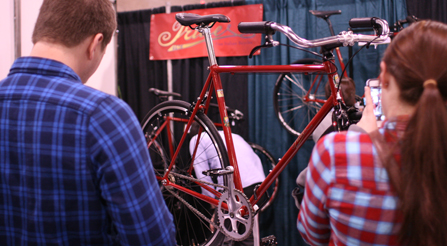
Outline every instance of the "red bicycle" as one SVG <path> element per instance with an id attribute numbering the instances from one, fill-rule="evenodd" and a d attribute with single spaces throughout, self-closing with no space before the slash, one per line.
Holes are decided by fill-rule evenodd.
<path id="1" fill-rule="evenodd" d="M 389 28 L 386 21 L 378 18 L 366 18 L 354 19 L 350 21 L 351 26 L 380 27 L 381 32 L 374 36 L 343 32 L 339 35 L 313 40 L 306 40 L 297 35 L 287 26 L 268 21 L 240 23 L 238 27 L 241 33 L 262 33 L 266 35 L 264 47 L 273 47 L 280 44 L 272 39 L 275 32 L 281 32 L 297 45 L 304 48 L 322 47 L 323 63 L 317 64 L 268 65 L 244 66 L 221 66 L 217 64 L 210 30 L 215 22 L 230 22 L 229 18 L 223 15 L 211 15 L 203 16 L 179 12 L 175 17 L 180 24 L 196 29 L 204 35 L 210 64 L 210 73 L 197 100 L 192 103 L 176 100 L 168 101 L 158 104 L 148 113 L 143 122 L 142 127 L 147 140 L 147 144 L 162 191 L 170 195 L 166 199 L 167 206 L 176 208 L 172 211 L 177 228 L 177 240 L 179 245 L 218 245 L 226 237 L 236 240 L 244 240 L 252 233 L 254 217 L 262 206 L 262 197 L 328 112 L 335 107 L 335 113 L 343 113 L 344 108 L 342 99 L 335 85 L 333 77 L 337 72 L 332 51 L 335 47 L 353 45 L 357 42 L 381 42 L 388 38 Z M 311 120 L 263 182 L 254 189 L 254 195 L 249 198 L 243 193 L 239 170 L 239 165 L 236 159 L 226 105 L 220 77 L 220 73 L 309 73 L 325 75 L 330 84 L 331 96 L 323 104 L 321 108 Z M 217 100 L 227 149 L 213 122 L 206 116 L 213 94 Z M 196 177 L 194 166 L 199 161 L 206 161 L 210 163 L 217 163 L 218 167 L 202 172 L 211 177 L 212 183 Z M 197 122 L 200 127 L 197 141 L 190 141 L 189 130 L 193 122 Z M 349 125 L 349 118 L 340 117 L 337 123 L 344 126 Z M 201 189 L 207 190 L 210 195 L 202 194 Z M 198 148 L 201 143 L 206 144 L 205 148 Z M 208 154 L 212 148 L 213 156 Z"/>

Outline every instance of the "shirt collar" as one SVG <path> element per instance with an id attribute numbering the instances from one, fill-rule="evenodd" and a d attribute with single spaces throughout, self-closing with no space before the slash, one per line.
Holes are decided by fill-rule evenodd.
<path id="1" fill-rule="evenodd" d="M 398 141 L 398 139 L 402 139 L 409 121 L 410 117 L 409 115 L 402 115 L 390 119 L 385 121 L 383 125 L 383 131 L 384 129 L 386 139 L 389 140 L 394 139 L 391 141 Z"/>
<path id="2" fill-rule="evenodd" d="M 55 76 L 68 78 L 74 82 L 82 83 L 80 77 L 68 66 L 58 61 L 50 59 L 37 57 L 19 57 L 14 63 L 11 68 L 8 77 L 17 73 L 29 73 L 35 75 Z"/>

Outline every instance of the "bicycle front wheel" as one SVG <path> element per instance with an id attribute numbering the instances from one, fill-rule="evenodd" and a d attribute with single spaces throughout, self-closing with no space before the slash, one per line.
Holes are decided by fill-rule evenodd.
<path id="1" fill-rule="evenodd" d="M 326 99 L 324 87 L 328 79 L 324 75 L 318 74 L 290 73 L 283 73 L 278 78 L 275 85 L 273 98 L 275 113 L 281 124 L 288 132 L 294 135 L 299 135 L 322 106 Z M 322 64 L 321 60 L 309 58 L 311 59 L 301 59 L 294 62 L 293 64 Z"/>
<path id="2" fill-rule="evenodd" d="M 190 103 L 175 100 L 161 103 L 153 108 L 146 116 L 142 124 L 142 128 L 147 141 L 149 151 L 157 178 L 160 180 L 160 188 L 166 203 L 173 216 L 176 227 L 176 237 L 178 245 L 218 245 L 224 240 L 224 234 L 211 226 L 210 221 L 218 224 L 218 220 L 214 218 L 215 208 L 205 202 L 174 187 L 176 184 L 183 188 L 214 197 L 214 196 L 205 186 L 218 190 L 220 189 L 202 182 L 209 182 L 228 187 L 228 180 L 224 175 L 213 179 L 200 173 L 196 174 L 194 168 L 202 170 L 217 169 L 223 169 L 229 165 L 228 157 L 224 143 L 213 123 L 204 113 L 198 112 L 194 119 L 201 130 L 200 138 L 198 143 L 201 147 L 199 151 L 195 151 L 197 136 L 191 136 L 185 129 L 187 122 L 190 117 Z M 174 185 L 163 185 L 167 182 L 162 180 L 177 149 L 179 154 L 174 161 L 174 166 L 168 176 L 169 183 Z M 181 136 L 186 136 L 184 143 L 180 145 Z"/>

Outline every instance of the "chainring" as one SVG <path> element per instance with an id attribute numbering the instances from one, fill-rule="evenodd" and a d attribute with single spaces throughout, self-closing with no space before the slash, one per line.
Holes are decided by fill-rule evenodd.
<path id="1" fill-rule="evenodd" d="M 252 232 L 254 220 L 254 212 L 248 198 L 241 192 L 237 190 L 233 190 L 234 199 L 230 199 L 230 192 L 227 190 L 223 192 L 219 200 L 217 214 L 221 228 L 223 231 L 223 233 L 232 239 L 237 241 L 241 241 L 247 238 Z M 233 203 L 231 211 L 223 208 L 222 205 L 226 204 L 230 207 L 229 203 Z M 241 211 L 245 211 L 248 213 L 243 216 L 241 215 Z"/>

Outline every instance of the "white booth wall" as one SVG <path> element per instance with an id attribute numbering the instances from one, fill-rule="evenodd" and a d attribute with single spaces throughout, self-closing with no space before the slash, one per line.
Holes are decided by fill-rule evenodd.
<path id="1" fill-rule="evenodd" d="M 15 58 L 14 21 L 14 0 L 0 0 L 0 29 L 2 36 L 0 39 L 0 79 L 6 77 Z M 106 53 L 99 67 L 86 84 L 87 85 L 112 95 L 117 95 L 116 50 L 116 36 L 115 34 L 107 48 Z M 33 46 L 31 38 L 35 22 L 37 18 L 39 10 L 43 0 L 21 0 L 21 56 L 28 56 Z"/>
<path id="2" fill-rule="evenodd" d="M 118 12 L 132 11 L 144 9 L 148 9 L 157 8 L 157 7 L 170 5 L 173 6 L 177 6 L 193 4 L 203 4 L 212 2 L 216 2 L 225 1 L 223 0 L 117 0 L 117 8 Z M 230 1 L 232 0 L 227 0 Z"/>
<path id="3" fill-rule="evenodd" d="M 4 0 L 0 2 L 0 30 L 3 36 L 0 40 L 0 78 L 4 78 L 8 73 L 10 67 L 14 59 L 14 9 L 13 0 Z"/>

